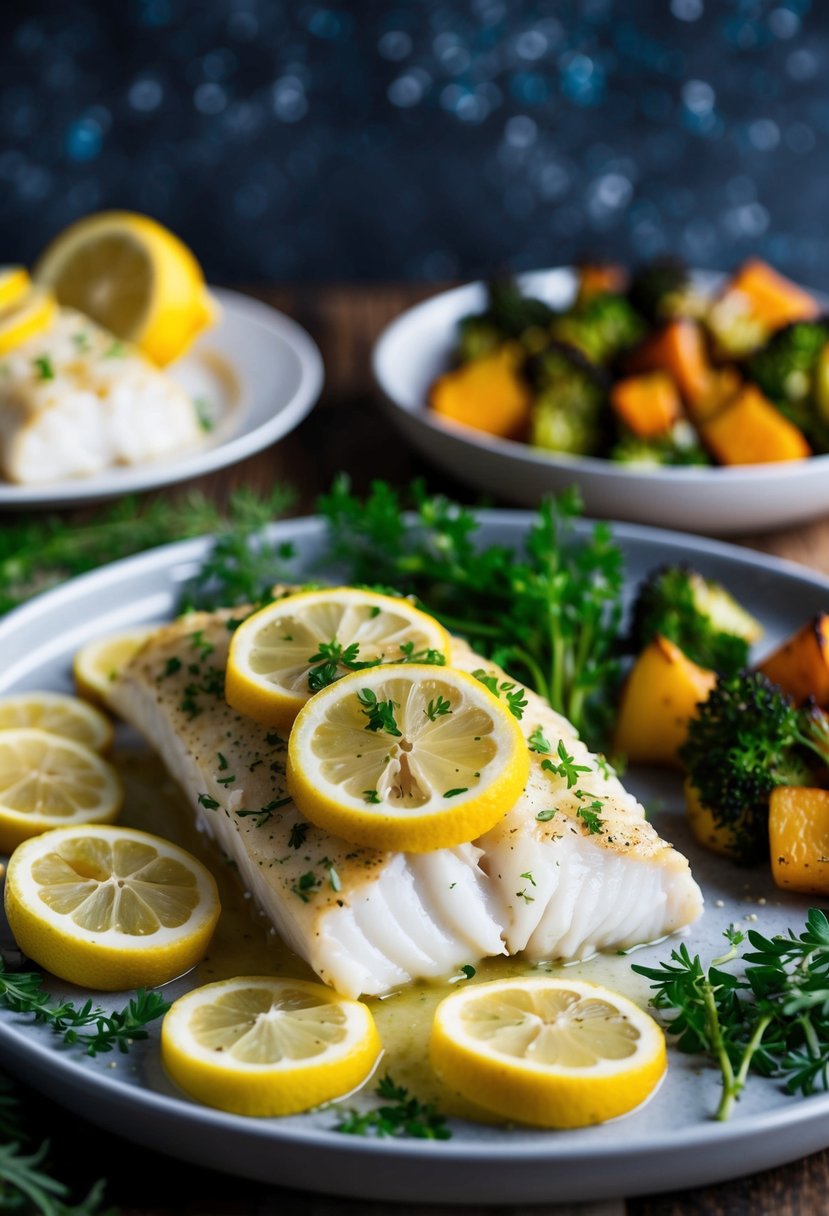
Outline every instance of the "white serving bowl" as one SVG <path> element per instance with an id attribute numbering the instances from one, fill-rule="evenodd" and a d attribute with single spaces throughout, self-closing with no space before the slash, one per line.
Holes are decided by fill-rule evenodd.
<path id="1" fill-rule="evenodd" d="M 602 459 L 549 453 L 442 419 L 427 407 L 428 386 L 447 367 L 455 343 L 457 322 L 465 315 L 482 310 L 486 304 L 486 285 L 479 281 L 440 294 L 403 313 L 382 332 L 373 350 L 373 371 L 394 420 L 408 440 L 429 459 L 459 479 L 496 498 L 528 506 L 537 505 L 543 496 L 578 484 L 589 515 L 627 520 L 717 535 L 726 535 L 774 529 L 829 513 L 829 454 L 786 463 L 731 467 L 631 468 Z M 518 279 L 523 290 L 558 308 L 566 307 L 575 295 L 576 277 L 571 267 L 528 273 Z M 724 277 L 700 272 L 694 277 L 702 289 L 714 290 Z"/>

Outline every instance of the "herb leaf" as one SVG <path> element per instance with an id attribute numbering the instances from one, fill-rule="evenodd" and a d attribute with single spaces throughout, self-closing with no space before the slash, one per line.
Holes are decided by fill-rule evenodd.
<path id="1" fill-rule="evenodd" d="M 445 1140 L 451 1138 L 451 1131 L 446 1125 L 446 1117 L 438 1111 L 433 1103 L 424 1103 L 415 1097 L 404 1087 L 397 1085 L 387 1073 L 378 1083 L 374 1092 L 385 1104 L 365 1113 L 350 1108 L 341 1112 L 335 1130 L 346 1135 L 373 1136 L 380 1138 L 409 1136 L 417 1139 Z"/>

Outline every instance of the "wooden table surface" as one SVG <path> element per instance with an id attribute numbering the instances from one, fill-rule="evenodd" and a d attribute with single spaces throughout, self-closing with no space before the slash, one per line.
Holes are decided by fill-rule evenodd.
<path id="1" fill-rule="evenodd" d="M 433 286 L 349 285 L 338 286 L 304 285 L 251 291 L 294 317 L 310 331 L 323 352 L 327 382 L 319 405 L 297 431 L 269 450 L 194 484 L 221 500 L 233 488 L 244 484 L 264 491 L 280 480 L 298 488 L 297 515 L 312 511 L 316 496 L 342 468 L 350 472 L 356 489 L 363 490 L 375 476 L 403 485 L 414 476 L 426 476 L 430 487 L 473 502 L 474 494 L 435 471 L 408 450 L 382 414 L 370 379 L 370 346 L 384 324 L 399 312 L 437 289 Z M 456 1209 L 345 1200 L 273 1188 L 178 1164 L 78 1121 L 34 1093 L 28 1096 L 35 1125 L 51 1138 L 58 1176 L 75 1180 L 79 1192 L 103 1173 L 109 1180 L 107 1198 L 127 1216 L 341 1216 L 376 1216 L 387 1211 L 398 1216 L 447 1216 Z M 585 1205 L 525 1207 L 509 1206 L 482 1210 L 509 1216 L 579 1213 L 583 1216 L 689 1216 L 700 1213 L 739 1216 L 807 1216 L 829 1210 L 829 1151 L 765 1173 L 698 1190 Z M 829 573 L 829 518 L 793 530 L 744 539 L 751 545 Z"/>

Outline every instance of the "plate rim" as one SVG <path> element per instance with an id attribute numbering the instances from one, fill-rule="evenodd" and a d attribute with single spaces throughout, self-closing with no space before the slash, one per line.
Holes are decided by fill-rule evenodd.
<path id="1" fill-rule="evenodd" d="M 650 484 L 662 486 L 674 485 L 678 481 L 685 486 L 721 486 L 725 484 L 785 483 L 793 473 L 802 478 L 804 471 L 814 470 L 809 476 L 825 476 L 829 462 L 829 452 L 793 461 L 739 466 L 674 466 L 662 468 L 636 468 L 598 457 L 545 452 L 514 440 L 499 438 L 435 414 L 424 403 L 407 405 L 392 393 L 384 373 L 387 349 L 392 346 L 402 329 L 438 303 L 486 288 L 486 280 L 478 279 L 436 293 L 406 309 L 384 326 L 372 346 L 371 363 L 374 381 L 392 415 L 400 414 L 437 436 L 468 444 L 471 448 L 537 468 L 631 481 L 647 479 Z M 564 264 L 519 273 L 515 276 L 520 285 L 531 279 L 553 276 L 568 278 L 575 287 L 576 266 Z M 725 272 L 692 268 L 690 273 L 702 283 L 714 286 L 725 278 Z M 829 298 L 818 290 L 808 288 L 818 300 L 829 306 Z"/>
<path id="2" fill-rule="evenodd" d="M 263 326 L 286 342 L 299 362 L 300 374 L 297 386 L 291 397 L 255 428 L 231 434 L 222 442 L 196 450 L 179 458 L 105 470 L 94 477 L 71 479 L 39 486 L 21 485 L 0 480 L 0 510 L 45 509 L 86 504 L 174 485 L 237 463 L 275 443 L 296 428 L 310 412 L 322 392 L 325 376 L 323 359 L 317 344 L 305 328 L 284 312 L 257 298 L 229 288 L 209 286 L 208 290 L 225 311 Z"/>
<path id="3" fill-rule="evenodd" d="M 59 1081 L 79 1092 L 136 1105 L 142 1111 L 206 1130 L 223 1131 L 257 1145 L 333 1150 L 362 1158 L 379 1154 L 381 1162 L 433 1160 L 436 1152 L 441 1162 L 479 1164 L 484 1160 L 531 1166 L 543 1161 L 575 1168 L 586 1163 L 620 1164 L 636 1149 L 623 1139 L 615 1144 L 562 1144 L 559 1154 L 552 1152 L 549 1134 L 533 1129 L 519 1129 L 501 1142 L 454 1140 L 444 1142 L 340 1138 L 332 1129 L 289 1125 L 273 1120 L 253 1120 L 200 1106 L 185 1097 L 123 1084 L 118 1078 L 84 1067 L 84 1057 L 63 1052 L 60 1042 L 28 1034 L 31 1024 L 20 1015 L 3 1010 L 0 1014 L 0 1055 L 11 1070 L 24 1073 L 28 1062 L 54 1071 L 56 1058 L 59 1063 Z M 163 545 L 76 577 L 12 610 L 0 622 L 0 642 L 67 603 L 117 582 L 128 586 L 134 577 L 167 571 L 173 587 L 175 570 L 184 571 L 206 552 L 213 539 L 208 536 Z M 718 1145 L 723 1150 L 751 1141 L 756 1134 L 805 1126 L 829 1114 L 829 1094 L 818 1094 L 775 1109 L 745 1114 L 725 1125 L 710 1120 L 649 1139 L 649 1153 L 665 1164 L 677 1154 Z M 610 525 L 621 542 L 648 543 L 731 562 L 829 591 L 829 577 L 799 563 L 717 540 L 645 525 L 614 522 Z M 276 540 L 319 536 L 325 526 L 319 516 L 301 516 L 273 522 L 267 533 Z M 483 528 L 507 525 L 520 537 L 536 514 L 530 510 L 487 509 L 476 512 Z M 585 519 L 576 521 L 576 533 L 588 534 L 596 521 Z"/>

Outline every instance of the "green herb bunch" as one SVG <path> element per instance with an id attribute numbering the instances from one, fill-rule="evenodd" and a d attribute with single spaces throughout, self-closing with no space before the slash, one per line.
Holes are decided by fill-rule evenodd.
<path id="1" fill-rule="evenodd" d="M 706 967 L 682 945 L 671 953 L 670 961 L 656 968 L 633 964 L 633 971 L 649 979 L 655 992 L 651 1005 L 670 1014 L 665 1025 L 680 1051 L 711 1056 L 720 1069 L 722 1092 L 715 1118 L 727 1120 L 751 1073 L 783 1079 L 786 1093 L 806 1095 L 829 1088 L 829 921 L 823 910 L 811 909 L 803 932 L 767 938 L 754 929 L 745 934 L 731 927 L 724 934 L 730 949 Z M 752 950 L 740 954 L 739 948 L 747 938 Z"/>
<path id="2" fill-rule="evenodd" d="M 476 514 L 440 496 L 428 495 L 420 482 L 412 487 L 414 515 L 407 515 L 402 499 L 386 482 L 376 482 L 364 502 L 351 493 L 348 479 L 340 476 L 318 506 L 329 530 L 330 557 L 342 567 L 344 577 L 357 584 L 381 586 L 412 595 L 447 627 L 466 637 L 474 649 L 541 694 L 594 744 L 601 743 L 610 718 L 619 669 L 617 641 L 621 619 L 622 557 L 607 525 L 597 524 L 588 537 L 576 536 L 573 525 L 582 508 L 575 490 L 543 504 L 529 530 L 523 552 L 498 544 L 482 546 L 478 538 L 480 522 Z"/>

